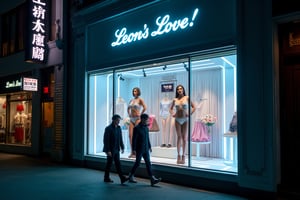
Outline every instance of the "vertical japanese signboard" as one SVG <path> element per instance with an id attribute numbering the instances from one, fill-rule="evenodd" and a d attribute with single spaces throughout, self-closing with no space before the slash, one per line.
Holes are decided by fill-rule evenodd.
<path id="1" fill-rule="evenodd" d="M 40 63 L 47 63 L 47 55 L 48 50 L 47 43 L 48 39 L 49 23 L 49 10 L 50 6 L 49 4 L 49 0 L 28 0 L 28 26 L 26 47 L 25 60 L 29 62 Z"/>

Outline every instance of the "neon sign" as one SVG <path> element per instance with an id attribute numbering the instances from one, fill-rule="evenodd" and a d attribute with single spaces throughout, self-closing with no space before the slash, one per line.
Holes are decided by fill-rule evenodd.
<path id="1" fill-rule="evenodd" d="M 21 80 L 13 80 L 15 81 L 10 81 L 12 82 L 8 81 L 6 83 L 5 88 L 9 88 L 20 87 L 22 86 L 22 84 Z"/>
<path id="2" fill-rule="evenodd" d="M 192 14 L 191 21 L 189 17 L 186 17 L 172 21 L 170 15 L 160 16 L 156 18 L 155 22 L 156 26 L 156 30 L 150 31 L 150 30 L 147 24 L 144 24 L 143 29 L 139 31 L 135 32 L 128 32 L 127 28 L 125 26 L 121 29 L 117 29 L 115 32 L 115 36 L 116 40 L 110 44 L 113 47 L 120 46 L 129 43 L 136 42 L 142 40 L 144 40 L 150 37 L 155 37 L 172 32 L 176 32 L 177 31 L 182 30 L 193 27 L 195 18 L 198 14 L 199 10 L 197 7 Z"/>

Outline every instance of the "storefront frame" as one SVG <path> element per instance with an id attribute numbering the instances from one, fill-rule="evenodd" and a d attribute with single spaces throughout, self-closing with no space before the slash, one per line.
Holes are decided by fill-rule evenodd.
<path id="1" fill-rule="evenodd" d="M 235 17 L 232 23 L 236 30 L 235 35 L 227 41 L 216 41 L 209 44 L 200 45 L 196 50 L 203 50 L 229 45 L 235 44 L 237 47 L 237 54 L 238 66 L 242 67 L 237 71 L 238 85 L 237 91 L 239 95 L 237 102 L 237 108 L 244 111 L 239 117 L 239 132 L 242 132 L 238 140 L 239 144 L 238 148 L 239 172 L 238 176 L 234 178 L 229 175 L 226 180 L 223 175 L 207 172 L 203 174 L 199 172 L 200 177 L 229 182 L 234 182 L 237 187 L 256 189 L 266 191 L 276 191 L 277 177 L 278 169 L 275 152 L 271 150 L 276 146 L 274 131 L 274 102 L 272 101 L 274 92 L 272 70 L 272 46 L 270 41 L 265 39 L 272 35 L 272 28 L 270 19 L 272 6 L 270 1 L 264 2 L 244 0 L 244 1 L 235 1 L 236 5 L 233 6 L 233 13 Z M 109 16 L 108 12 L 104 12 L 105 16 L 99 14 L 104 5 L 100 5 L 77 12 L 74 16 L 73 28 L 75 32 L 74 56 L 76 61 L 74 65 L 76 73 L 75 77 L 80 78 L 85 84 L 87 61 L 86 52 L 83 47 L 87 48 L 86 26 Z M 86 151 L 82 145 L 85 137 L 78 132 L 85 132 L 84 125 L 77 124 L 82 122 L 86 117 L 73 117 L 72 129 L 76 132 L 72 141 L 75 146 L 72 153 L 74 161 L 87 161 L 87 165 L 93 167 L 96 161 L 103 163 L 105 162 L 91 157 L 85 158 Z M 86 91 L 82 85 L 74 82 L 74 86 L 81 89 L 76 91 L 72 94 L 86 95 Z M 129 59 L 123 63 L 110 63 L 109 66 L 120 66 L 125 67 L 127 63 L 138 62 L 137 60 Z M 172 180 L 175 182 L 182 177 L 179 169 L 176 173 L 177 180 Z M 212 188 L 224 189 L 224 185 L 219 185 L 215 184 Z M 184 49 L 191 53 L 195 50 L 195 46 Z M 94 65 L 90 70 L 92 71 L 102 67 L 101 65 Z M 264 111 L 263 114 L 257 117 L 257 113 Z M 85 108 L 80 108 L 79 111 L 86 112 Z M 257 78 L 253 85 L 253 76 Z M 154 54 L 149 59 L 159 56 Z M 254 132 L 250 127 L 257 127 Z M 177 184 L 186 184 L 181 181 Z M 266 117 L 269 121 L 263 121 Z M 177 54 L 173 50 L 172 54 Z M 251 96 L 252 102 L 248 97 Z M 78 47 L 83 49 L 79 50 Z M 167 57 L 171 55 L 165 55 Z"/>

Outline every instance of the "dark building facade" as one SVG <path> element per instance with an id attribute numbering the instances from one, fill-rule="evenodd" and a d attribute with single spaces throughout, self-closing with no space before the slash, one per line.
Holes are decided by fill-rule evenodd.
<path id="1" fill-rule="evenodd" d="M 65 72 L 64 68 L 62 39 L 63 41 L 63 5 L 61 1 L 31 1 L 15 0 L 17 1 L 2 2 L 0 11 L 1 15 L 1 33 L 0 38 L 1 46 L 0 69 L 1 85 L 0 93 L 1 109 L 1 133 L 0 150 L 5 152 L 25 154 L 36 156 L 43 155 L 51 155 L 56 160 L 63 160 L 63 152 L 65 147 L 64 126 L 65 128 L 64 115 Z"/>

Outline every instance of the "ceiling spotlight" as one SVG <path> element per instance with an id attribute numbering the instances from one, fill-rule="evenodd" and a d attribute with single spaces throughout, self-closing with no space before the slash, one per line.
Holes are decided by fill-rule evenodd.
<path id="1" fill-rule="evenodd" d="M 145 70 L 143 68 L 143 76 L 146 77 L 147 76 Z"/>
<path id="2" fill-rule="evenodd" d="M 189 68 L 187 64 L 185 63 L 183 63 L 184 67 L 186 70 L 187 71 L 189 71 Z"/>
<path id="3" fill-rule="evenodd" d="M 162 69 L 164 70 L 168 69 L 167 68 L 166 64 L 165 67 L 164 65 Z"/>
<path id="4" fill-rule="evenodd" d="M 122 81 L 124 81 L 125 80 L 122 75 L 123 74 L 118 74 L 118 78 Z"/>

